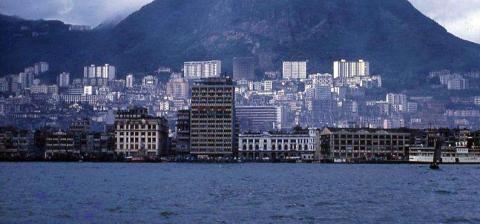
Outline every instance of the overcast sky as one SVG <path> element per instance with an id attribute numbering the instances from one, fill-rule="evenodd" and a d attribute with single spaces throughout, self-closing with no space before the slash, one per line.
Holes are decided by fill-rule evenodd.
<path id="1" fill-rule="evenodd" d="M 0 0 L 0 13 L 11 15 L 17 15 L 23 18 L 34 19 L 58 19 L 67 23 L 78 24 L 85 24 L 95 26 L 106 20 L 116 17 L 118 15 L 123 16 L 137 10 L 142 6 L 153 0 Z M 480 0 L 409 0 L 419 10 L 442 25 L 450 32 L 464 39 L 480 43 Z"/>

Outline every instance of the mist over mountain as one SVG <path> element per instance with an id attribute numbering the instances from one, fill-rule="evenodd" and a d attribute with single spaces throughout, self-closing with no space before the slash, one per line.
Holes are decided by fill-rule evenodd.
<path id="1" fill-rule="evenodd" d="M 177 71 L 185 60 L 222 59 L 222 69 L 230 73 L 232 58 L 236 56 L 255 56 L 258 70 L 280 70 L 282 60 L 309 59 L 309 72 L 331 72 L 332 60 L 361 58 L 371 61 L 371 71 L 384 77 L 387 87 L 417 87 L 430 70 L 448 68 L 454 70 L 475 70 L 480 68 L 480 45 L 465 41 L 450 34 L 442 27 L 419 12 L 406 0 L 387 1 L 383 0 L 356 1 L 350 0 L 315 1 L 293 0 L 209 0 L 198 1 L 176 0 L 157 0 L 145 6 L 115 25 L 86 32 L 74 32 L 67 30 L 69 26 L 57 21 L 30 21 L 4 16 L 0 17 L 0 74 L 17 72 L 27 65 L 40 60 L 47 61 L 60 70 L 69 70 L 75 75 L 80 75 L 82 65 L 107 63 L 115 64 L 120 72 L 139 71 L 152 71 L 161 65 L 173 66 Z M 40 30 L 41 35 L 32 35 L 31 30 Z"/>

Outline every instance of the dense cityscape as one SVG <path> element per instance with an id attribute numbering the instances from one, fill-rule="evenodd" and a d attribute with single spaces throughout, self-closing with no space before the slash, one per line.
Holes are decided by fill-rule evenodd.
<path id="1" fill-rule="evenodd" d="M 480 0 L 157 0 L 0 0 L 0 223 L 309 223 L 480 223 L 480 22 Z"/>
<path id="2" fill-rule="evenodd" d="M 442 98 L 426 95 L 415 95 L 408 92 L 389 92 L 382 88 L 382 75 L 370 71 L 370 62 L 361 59 L 349 61 L 343 59 L 332 62 L 331 74 L 310 72 L 307 61 L 284 61 L 277 71 L 263 71 L 259 79 L 253 57 L 235 57 L 233 61 L 233 74 L 222 73 L 222 62 L 218 60 L 185 62 L 182 70 L 164 66 L 149 74 L 117 74 L 115 65 L 84 65 L 82 76 L 76 71 L 67 71 L 56 74 L 56 80 L 51 79 L 52 74 L 48 62 L 38 62 L 18 73 L 3 76 L 0 80 L 0 126 L 0 155 L 3 160 L 103 160 L 129 161 L 134 160 L 190 161 L 194 160 L 259 161 L 391 162 L 428 162 L 433 155 L 434 147 L 433 136 L 441 136 L 446 140 L 442 145 L 445 158 L 452 157 L 454 162 L 480 162 L 480 132 L 476 131 L 480 125 L 480 96 L 450 97 Z M 480 72 L 458 73 L 447 70 L 429 72 L 430 87 L 452 92 L 478 88 L 468 86 L 480 80 Z M 461 160 L 462 156 L 472 160 Z"/>

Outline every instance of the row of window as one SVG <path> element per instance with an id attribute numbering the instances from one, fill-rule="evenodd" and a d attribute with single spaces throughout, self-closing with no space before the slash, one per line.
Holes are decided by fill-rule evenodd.
<path id="1" fill-rule="evenodd" d="M 128 136 L 126 135 L 135 136 L 156 136 L 157 133 L 155 132 L 130 132 L 118 131 L 118 135 L 121 136 Z"/>
<path id="2" fill-rule="evenodd" d="M 313 148 L 309 149 L 308 145 L 306 144 L 289 144 L 291 145 L 285 144 L 286 145 L 278 144 L 273 144 L 271 145 L 271 149 L 272 151 L 279 150 L 277 151 L 286 150 L 313 150 Z M 267 145 L 263 145 L 263 147 L 260 147 L 260 145 L 256 145 L 248 144 L 250 145 L 244 144 L 241 145 L 243 146 L 239 147 L 243 150 L 268 150 L 268 149 Z"/>
<path id="3" fill-rule="evenodd" d="M 358 147 L 354 147 L 348 148 L 344 146 L 340 147 L 334 147 L 333 150 L 336 151 L 370 151 L 387 150 L 402 151 L 405 149 L 403 148 L 389 148 L 381 147 L 383 148 L 373 147 L 363 147 L 365 146 Z"/>
<path id="4" fill-rule="evenodd" d="M 122 143 L 126 142 L 127 143 L 145 143 L 145 142 L 147 143 L 156 142 L 156 138 L 118 138 L 118 142 Z"/>
<path id="5" fill-rule="evenodd" d="M 299 143 L 308 143 L 313 142 L 313 139 L 307 138 L 301 139 L 295 138 L 297 139 L 272 139 L 270 140 L 272 144 L 281 143 L 294 143 L 294 144 L 298 142 Z M 242 138 L 241 142 L 244 143 L 259 143 L 260 141 L 260 139 L 248 139 Z M 268 140 L 267 139 L 263 139 L 263 143 L 266 144 L 267 144 Z"/>
<path id="6" fill-rule="evenodd" d="M 338 141 L 340 140 L 335 140 L 334 143 L 336 145 L 377 145 L 403 145 L 407 142 L 403 141 L 399 141 L 393 140 L 394 141 L 374 140 L 363 140 L 357 141 L 359 140 L 354 141 L 350 140 L 344 141 L 346 140 Z"/>
<path id="7" fill-rule="evenodd" d="M 145 149 L 148 150 L 156 150 L 157 148 L 155 144 L 147 144 L 142 146 L 137 144 L 128 145 L 122 144 L 118 144 L 117 147 L 118 150 L 128 150 L 126 149 L 133 150 Z"/>
<path id="8" fill-rule="evenodd" d="M 157 128 L 157 125 L 149 125 L 151 124 L 146 125 L 136 124 L 130 125 L 118 124 L 117 126 L 117 130 L 125 130 L 136 129 L 140 129 L 153 130 Z"/>
<path id="9" fill-rule="evenodd" d="M 405 138 L 408 136 L 400 135 L 378 135 L 374 134 L 368 135 L 349 135 L 341 134 L 343 135 L 337 134 L 332 135 L 332 136 L 334 139 L 343 138 L 343 139 L 348 138 L 353 139 L 351 138 L 356 138 L 356 139 L 360 138 L 364 138 L 381 139 L 392 139 L 390 138 L 396 139 L 394 138 L 401 139 Z"/>

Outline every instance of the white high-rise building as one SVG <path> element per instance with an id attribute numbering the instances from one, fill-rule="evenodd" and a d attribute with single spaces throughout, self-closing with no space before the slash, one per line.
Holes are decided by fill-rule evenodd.
<path id="1" fill-rule="evenodd" d="M 96 74 L 96 69 L 95 65 L 91 64 L 93 65 L 87 66 L 85 66 L 84 69 L 84 78 L 86 79 L 91 78 L 95 78 Z"/>
<path id="2" fill-rule="evenodd" d="M 369 62 L 367 61 L 361 60 L 361 59 L 357 61 L 347 61 L 343 59 L 342 60 L 333 62 L 333 74 L 334 78 L 345 78 L 363 76 L 368 76 L 370 75 L 369 66 Z"/>
<path id="3" fill-rule="evenodd" d="M 116 72 L 115 66 L 107 64 L 106 64 L 102 66 L 95 66 L 93 63 L 92 65 L 84 67 L 84 79 L 88 79 L 97 78 L 106 79 L 109 81 L 115 80 Z"/>
<path id="4" fill-rule="evenodd" d="M 267 92 L 272 92 L 273 88 L 273 82 L 270 80 L 266 80 L 262 83 L 264 83 L 264 91 Z"/>
<path id="5" fill-rule="evenodd" d="M 57 78 L 57 83 L 58 87 L 62 88 L 63 87 L 68 87 L 70 84 L 70 73 L 64 72 L 63 72 L 59 74 Z"/>
<path id="6" fill-rule="evenodd" d="M 142 80 L 142 86 L 147 87 L 156 87 L 158 84 L 158 80 L 155 76 L 149 75 L 145 76 Z"/>
<path id="7" fill-rule="evenodd" d="M 173 73 L 171 76 L 170 80 L 167 82 L 166 87 L 166 95 L 175 99 L 184 99 L 188 98 L 189 88 L 188 82 L 183 78 L 181 73 Z"/>
<path id="8" fill-rule="evenodd" d="M 110 64 L 105 64 L 102 68 L 102 78 L 105 78 L 111 81 L 115 79 L 116 71 L 115 66 L 109 65 Z"/>
<path id="9" fill-rule="evenodd" d="M 197 79 L 215 77 L 220 77 L 221 71 L 221 61 L 219 60 L 213 60 L 211 61 L 196 61 L 184 62 L 184 77 L 187 79 Z"/>
<path id="10" fill-rule="evenodd" d="M 283 61 L 282 68 L 282 74 L 284 79 L 306 79 L 307 75 L 307 61 Z"/>
<path id="11" fill-rule="evenodd" d="M 128 74 L 126 77 L 126 88 L 132 88 L 134 84 L 134 78 L 133 74 Z"/>
<path id="12" fill-rule="evenodd" d="M 406 112 L 407 110 L 408 105 L 407 96 L 404 94 L 387 93 L 386 98 L 387 103 L 391 105 L 395 111 L 402 112 Z"/>
<path id="13" fill-rule="evenodd" d="M 34 71 L 35 74 L 38 75 L 42 73 L 44 73 L 48 71 L 49 69 L 49 64 L 46 62 L 37 62 L 39 63 L 35 63 L 33 67 Z"/>
<path id="14" fill-rule="evenodd" d="M 93 95 L 93 87 L 91 86 L 84 86 L 83 91 L 83 95 L 85 96 L 89 95 Z"/>

